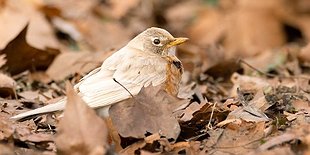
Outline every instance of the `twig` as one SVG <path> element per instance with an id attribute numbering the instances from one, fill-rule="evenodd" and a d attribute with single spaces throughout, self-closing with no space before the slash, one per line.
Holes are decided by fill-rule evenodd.
<path id="1" fill-rule="evenodd" d="M 212 126 L 211 123 L 213 116 L 216 104 L 218 103 L 216 102 L 215 102 L 212 107 L 211 115 L 209 121 L 207 125 L 207 128 L 210 130 L 212 130 Z"/>
<path id="2" fill-rule="evenodd" d="M 245 64 L 246 65 L 250 68 L 259 73 L 260 74 L 271 77 L 275 77 L 286 78 L 298 78 L 310 80 L 310 77 L 300 76 L 295 76 L 291 75 L 287 76 L 283 76 L 274 74 L 266 73 L 256 68 L 248 63 L 242 59 L 239 59 L 238 62 L 241 63 Z"/>
<path id="3" fill-rule="evenodd" d="M 113 79 L 114 81 L 121 86 L 130 94 L 133 99 L 134 97 L 130 91 L 123 85 L 114 78 Z"/>
<path id="4" fill-rule="evenodd" d="M 240 59 L 237 61 L 246 65 L 255 71 L 263 75 L 271 77 L 275 77 L 278 75 L 267 73 L 266 73 L 256 68 L 248 63 L 242 59 Z"/>

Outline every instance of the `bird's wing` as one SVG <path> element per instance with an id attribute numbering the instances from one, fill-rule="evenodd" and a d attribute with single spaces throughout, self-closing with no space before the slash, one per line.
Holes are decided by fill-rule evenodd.
<path id="1" fill-rule="evenodd" d="M 85 101 L 90 107 L 97 108 L 107 106 L 120 101 L 131 97 L 130 94 L 135 95 L 139 93 L 142 87 L 148 86 L 151 84 L 155 86 L 165 82 L 166 78 L 166 61 L 160 57 L 156 56 L 149 55 L 137 50 L 125 48 L 121 50 L 114 54 L 105 61 L 101 67 L 101 70 L 90 76 L 79 83 L 77 88 L 80 94 Z"/>
<path id="2" fill-rule="evenodd" d="M 134 49 L 128 49 L 128 47 L 120 50 L 105 60 L 101 67 L 94 70 L 84 77 L 79 83 L 75 85 L 75 89 L 78 93 L 83 99 L 90 107 L 95 108 L 105 107 L 120 101 L 131 97 L 129 92 L 133 95 L 137 95 L 143 86 L 147 86 L 151 84 L 155 86 L 165 82 L 166 78 L 166 61 L 158 56 L 154 56 L 146 55 L 142 52 Z M 64 108 L 66 103 L 66 97 L 60 101 L 54 104 L 50 104 L 46 106 L 23 113 L 12 117 L 12 119 L 18 120 L 32 115 L 46 113 L 65 109 Z M 127 90 L 122 87 L 123 85 Z M 115 83 L 114 79 L 117 81 Z M 121 84 L 116 83 L 118 82 Z"/>

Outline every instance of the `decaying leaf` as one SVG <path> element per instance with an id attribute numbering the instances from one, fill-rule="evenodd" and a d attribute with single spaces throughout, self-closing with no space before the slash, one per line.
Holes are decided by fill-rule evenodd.
<path id="1" fill-rule="evenodd" d="M 180 128 L 177 120 L 173 117 L 172 112 L 177 106 L 181 103 L 179 99 L 173 97 L 168 94 L 158 86 L 156 87 L 151 86 L 142 89 L 139 94 L 130 99 L 123 101 L 112 106 L 111 107 L 109 112 L 112 119 L 113 123 L 121 136 L 125 137 L 144 138 L 147 133 L 158 133 L 168 138 L 172 138 L 176 140 L 180 132 Z"/>
<path id="2" fill-rule="evenodd" d="M 68 154 L 82 155 L 86 154 L 95 155 L 100 155 L 105 153 L 107 148 L 107 128 L 103 120 L 98 116 L 96 114 L 94 110 L 87 106 L 85 102 L 76 94 L 71 86 L 67 83 L 67 91 L 68 101 L 64 113 L 64 117 L 60 122 L 59 128 L 59 132 L 56 139 L 56 143 L 59 153 L 64 154 Z"/>

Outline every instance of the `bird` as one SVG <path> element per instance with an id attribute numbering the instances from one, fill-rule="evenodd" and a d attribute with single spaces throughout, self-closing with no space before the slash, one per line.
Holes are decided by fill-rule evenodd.
<path id="1" fill-rule="evenodd" d="M 186 42 L 189 38 L 181 37 L 173 37 L 167 30 L 156 27 L 152 27 L 146 29 L 131 40 L 123 47 L 104 60 L 101 66 L 93 70 L 83 77 L 74 87 L 74 89 L 80 97 L 84 100 L 87 105 L 96 110 L 99 115 L 103 117 L 109 117 L 108 111 L 110 106 L 121 101 L 131 98 L 139 93 L 143 87 L 162 85 L 163 89 L 169 94 L 176 95 L 178 92 L 180 82 L 183 71 L 183 67 L 181 61 L 173 54 L 176 50 L 176 46 Z M 67 97 L 65 97 L 57 102 L 13 116 L 11 119 L 16 120 L 23 119 L 30 116 L 64 110 L 66 105 Z"/>

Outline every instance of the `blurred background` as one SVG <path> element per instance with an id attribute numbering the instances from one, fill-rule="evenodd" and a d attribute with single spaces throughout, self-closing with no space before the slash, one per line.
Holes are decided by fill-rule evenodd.
<path id="1" fill-rule="evenodd" d="M 0 0 L 0 48 L 2 56 L 2 67 L 13 76 L 26 70 L 37 71 L 45 71 L 40 77 L 40 81 L 61 80 L 73 73 L 85 73 L 97 66 L 115 50 L 123 46 L 137 34 L 149 27 L 155 26 L 165 28 L 175 36 L 189 37 L 190 41 L 178 49 L 177 55 L 183 62 L 186 70 L 191 71 L 193 78 L 225 60 L 236 59 L 245 59 L 257 68 L 269 72 L 274 72 L 273 67 L 287 60 L 288 55 L 292 55 L 306 66 L 310 59 L 308 49 L 303 47 L 307 45 L 310 35 L 310 0 L 262 0 L 258 1 L 238 0 L 152 0 L 145 1 L 139 0 L 128 0 L 124 1 L 118 0 L 37 0 Z M 231 63 L 224 65 L 229 71 Z"/>
<path id="2" fill-rule="evenodd" d="M 65 96 L 65 80 L 75 84 L 86 74 L 102 64 L 104 60 L 138 34 L 148 28 L 156 26 L 166 29 L 175 37 L 188 37 L 190 41 L 179 46 L 176 55 L 182 62 L 185 70 L 180 89 L 179 97 L 192 99 L 177 113 L 181 130 L 178 141 L 183 142 L 185 148 L 205 148 L 209 151 L 223 149 L 222 154 L 247 154 L 252 150 L 256 155 L 258 146 L 266 143 L 269 139 L 256 139 L 263 135 L 269 138 L 271 134 L 283 136 L 269 141 L 268 147 L 262 145 L 266 150 L 270 148 L 281 149 L 283 154 L 291 150 L 298 152 L 306 150 L 310 155 L 309 117 L 310 83 L 310 48 L 308 44 L 310 37 L 310 0 L 0 0 L 0 147 L 0 155 L 3 148 L 20 148 L 21 154 L 25 154 L 24 149 L 56 151 L 53 132 L 56 128 L 57 120 L 45 115 L 23 122 L 14 122 L 9 118 L 15 114 L 45 105 Z M 170 140 L 166 144 L 161 146 L 156 142 L 151 146 L 171 149 Z M 294 136 L 287 138 L 288 132 L 292 129 L 299 139 Z M 146 115 L 135 119 L 146 122 Z M 160 117 L 156 117 L 158 122 L 168 122 Z M 228 122 L 235 118 L 240 119 L 240 122 Z M 191 141 L 200 142 L 200 146 L 193 143 L 184 143 Z M 248 111 L 246 103 L 253 107 Z M 123 114 L 123 120 L 127 121 L 127 115 Z M 138 146 L 130 145 L 139 150 Z"/>

